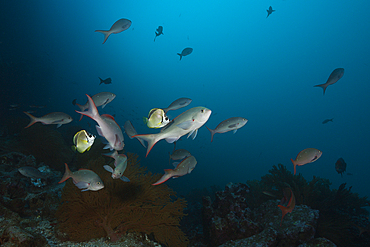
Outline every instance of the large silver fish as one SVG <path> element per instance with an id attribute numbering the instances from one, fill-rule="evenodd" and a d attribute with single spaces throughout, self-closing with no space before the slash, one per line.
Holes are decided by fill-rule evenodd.
<path id="1" fill-rule="evenodd" d="M 31 120 L 29 124 L 24 128 L 26 128 L 30 127 L 32 125 L 37 122 L 41 122 L 41 123 L 46 125 L 51 124 L 57 124 L 57 128 L 59 128 L 62 124 L 66 124 L 71 122 L 73 120 L 72 117 L 65 113 L 61 112 L 56 112 L 50 113 L 41 117 L 36 117 L 27 112 L 23 112 L 28 116 L 29 116 Z"/>
<path id="2" fill-rule="evenodd" d="M 193 140 L 196 137 L 198 129 L 206 123 L 210 116 L 212 111 L 210 109 L 203 107 L 195 107 L 186 111 L 171 121 L 160 133 L 156 134 L 151 134 L 137 135 L 133 136 L 148 142 L 148 146 L 146 156 L 147 156 L 154 145 L 160 140 L 165 139 L 168 143 L 172 143 L 176 141 L 184 135 L 189 134 L 188 137 L 192 136 Z"/>
<path id="3" fill-rule="evenodd" d="M 193 101 L 189 98 L 180 98 L 176 100 L 171 103 L 168 107 L 163 109 L 164 112 L 166 113 L 171 110 L 176 110 L 187 106 Z"/>
<path id="4" fill-rule="evenodd" d="M 91 190 L 92 191 L 96 191 L 101 189 L 105 187 L 102 181 L 98 175 L 94 172 L 90 170 L 86 169 L 81 169 L 77 171 L 73 172 L 70 171 L 67 164 L 65 162 L 65 173 L 61 180 L 57 183 L 62 183 L 68 179 L 68 178 L 72 178 L 74 183 L 79 189 L 83 189 L 82 192 L 85 191 Z"/>
<path id="5" fill-rule="evenodd" d="M 215 133 L 224 133 L 229 131 L 233 131 L 234 133 L 235 134 L 237 130 L 245 125 L 248 121 L 247 119 L 240 117 L 232 117 L 221 122 L 215 129 L 211 129 L 206 126 L 206 127 L 211 133 L 211 142 L 213 141 L 213 137 Z"/>
<path id="6" fill-rule="evenodd" d="M 331 73 L 326 83 L 324 84 L 315 85 L 314 87 L 322 87 L 323 89 L 323 94 L 325 94 L 326 88 L 330 85 L 334 84 L 335 83 L 340 79 L 343 77 L 344 73 L 344 69 L 342 68 L 337 68 Z"/>
<path id="7" fill-rule="evenodd" d="M 128 135 L 130 139 L 133 139 L 133 136 L 137 135 L 137 133 L 134 127 L 130 121 L 131 120 L 127 120 L 124 125 L 124 129 L 126 134 Z M 141 144 L 145 149 L 146 147 L 146 146 L 143 140 L 142 140 L 138 138 L 136 138 Z"/>
<path id="8" fill-rule="evenodd" d="M 111 26 L 110 30 L 97 30 L 94 32 L 99 32 L 104 34 L 105 35 L 103 43 L 104 44 L 108 38 L 112 33 L 116 34 L 126 30 L 130 27 L 132 22 L 130 20 L 122 18 L 117 21 Z"/>
<path id="9" fill-rule="evenodd" d="M 151 185 L 158 185 L 165 182 L 166 181 L 170 178 L 172 177 L 175 178 L 188 174 L 190 174 L 195 167 L 197 163 L 197 162 L 194 156 L 189 156 L 177 165 L 175 169 L 165 169 L 165 174 L 155 183 Z"/>
<path id="10" fill-rule="evenodd" d="M 118 124 L 117 124 L 112 116 L 105 114 L 100 116 L 98 111 L 91 97 L 87 94 L 89 106 L 88 110 L 83 112 L 77 111 L 76 112 L 87 116 L 91 118 L 99 124 L 96 128 L 99 135 L 104 137 L 109 143 L 104 147 L 111 150 L 115 149 L 116 150 L 122 150 L 124 146 L 124 139 L 123 134 Z"/>

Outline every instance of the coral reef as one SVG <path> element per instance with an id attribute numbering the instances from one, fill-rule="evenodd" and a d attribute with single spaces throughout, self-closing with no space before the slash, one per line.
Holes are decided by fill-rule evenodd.
<path id="1" fill-rule="evenodd" d="M 59 237 L 64 240 L 81 241 L 85 241 L 94 238 L 107 236 L 113 242 L 119 240 L 121 236 L 129 232 L 144 233 L 154 238 L 155 240 L 168 246 L 186 246 L 188 241 L 186 237 L 179 228 L 179 222 L 183 215 L 183 210 L 186 205 L 185 199 L 175 199 L 175 193 L 165 185 L 155 186 L 150 185 L 157 180 L 161 175 L 154 176 L 150 173 L 145 173 L 145 169 L 139 166 L 137 159 L 137 155 L 132 154 L 128 154 L 128 165 L 124 175 L 132 181 L 127 183 L 120 180 L 113 180 L 108 172 L 103 169 L 104 159 L 101 157 L 90 162 L 88 168 L 97 173 L 104 182 L 105 188 L 101 190 L 97 191 L 80 192 L 78 188 L 73 184 L 71 180 L 67 181 L 62 193 L 61 203 L 56 215 L 59 222 L 57 228 L 59 231 Z"/>

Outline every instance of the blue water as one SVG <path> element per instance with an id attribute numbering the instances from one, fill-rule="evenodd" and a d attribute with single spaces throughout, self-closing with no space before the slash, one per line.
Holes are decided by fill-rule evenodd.
<path id="1" fill-rule="evenodd" d="M 291 0 L 253 1 L 66 1 L 1 1 L 0 62 L 10 65 L 22 65 L 11 81 L 1 80 L 1 118 L 17 115 L 27 118 L 21 111 L 31 110 L 28 105 L 48 105 L 43 109 L 38 109 L 35 115 L 39 116 L 56 111 L 62 111 L 71 115 L 75 121 L 70 124 L 80 125 L 97 134 L 87 123 L 96 124 L 85 116 L 81 122 L 71 102 L 75 97 L 80 105 L 86 102 L 86 94 L 92 95 L 104 91 L 114 92 L 118 97 L 99 113 L 115 114 L 117 123 L 122 126 L 126 120 L 131 120 L 139 134 L 157 132 L 144 126 L 142 119 L 154 107 L 164 108 L 177 98 L 188 97 L 194 101 L 186 108 L 168 112 L 171 119 L 191 107 L 206 106 L 213 111 L 206 125 L 212 129 L 225 119 L 236 116 L 248 118 L 249 122 L 236 133 L 216 134 L 212 143 L 209 131 L 203 126 L 194 141 L 182 137 L 176 147 L 188 149 L 199 162 L 191 174 L 165 182 L 182 194 L 196 187 L 224 186 L 228 182 L 245 182 L 251 179 L 258 179 L 280 162 L 293 171 L 292 161 L 302 149 L 313 147 L 321 150 L 323 154 L 317 162 L 298 167 L 296 171 L 309 180 L 316 176 L 331 179 L 334 189 L 344 182 L 363 196 L 368 195 L 369 153 L 370 60 L 370 24 L 368 12 L 370 5 L 369 1 L 295 1 Z M 173 150 L 173 145 L 163 140 L 156 144 L 146 159 L 144 149 L 137 140 L 131 140 L 125 135 L 125 150 L 139 154 L 142 164 L 153 172 L 161 173 L 170 167 L 167 154 Z M 108 30 L 112 24 L 120 18 L 131 19 L 132 26 L 120 34 L 112 34 L 104 45 L 102 34 L 93 32 L 98 29 Z M 312 86 L 324 83 L 335 68 L 345 68 L 344 76 L 335 84 L 328 87 L 324 96 L 322 89 Z M 354 174 L 341 177 L 334 169 L 335 161 L 341 157 L 347 162 L 347 172 Z M 186 47 L 194 48 L 193 53 L 179 60 L 178 54 Z M 164 33 L 153 42 L 155 29 L 161 25 Z M 112 78 L 112 85 L 99 84 L 99 78 Z M 8 110 L 10 104 L 19 104 L 20 108 L 14 111 Z M 271 5 L 275 11 L 267 18 L 266 10 Z M 326 118 L 334 118 L 334 122 L 322 124 Z"/>

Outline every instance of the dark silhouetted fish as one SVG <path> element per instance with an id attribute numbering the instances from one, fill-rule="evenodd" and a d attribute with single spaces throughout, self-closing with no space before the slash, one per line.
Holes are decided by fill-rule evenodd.
<path id="1" fill-rule="evenodd" d="M 266 18 L 271 14 L 273 14 L 271 13 L 276 11 L 272 9 L 272 6 L 270 6 L 269 9 L 266 10 L 268 14 Z"/>
<path id="2" fill-rule="evenodd" d="M 99 85 L 103 83 L 106 84 L 111 84 L 112 82 L 111 78 L 108 78 L 104 80 L 99 77 L 100 81 L 100 84 Z"/>
<path id="3" fill-rule="evenodd" d="M 329 122 L 333 122 L 333 118 L 329 119 L 325 119 L 322 123 L 323 124 L 325 124 Z"/>
<path id="4" fill-rule="evenodd" d="M 323 89 L 323 94 L 325 94 L 326 88 L 330 85 L 334 84 L 335 83 L 340 79 L 341 79 L 344 74 L 344 69 L 342 68 L 337 68 L 331 73 L 326 83 L 324 84 L 315 85 L 314 87 L 322 87 Z"/>
<path id="5" fill-rule="evenodd" d="M 340 158 L 336 161 L 335 166 L 335 168 L 337 172 L 341 174 L 342 178 L 344 176 L 342 175 L 346 170 L 346 165 L 347 165 L 343 159 L 344 158 Z"/>
<path id="6" fill-rule="evenodd" d="M 78 99 L 74 99 L 72 102 L 73 105 L 76 105 L 76 100 Z"/>
<path id="7" fill-rule="evenodd" d="M 193 49 L 194 48 L 186 48 L 180 53 L 182 54 L 178 53 L 176 54 L 180 56 L 180 61 L 184 55 L 185 56 L 186 56 L 192 53 Z"/>
<path id="8" fill-rule="evenodd" d="M 156 38 L 157 37 L 161 35 L 163 35 L 163 26 L 159 26 L 156 31 L 155 34 L 156 35 L 154 39 L 155 42 Z"/>

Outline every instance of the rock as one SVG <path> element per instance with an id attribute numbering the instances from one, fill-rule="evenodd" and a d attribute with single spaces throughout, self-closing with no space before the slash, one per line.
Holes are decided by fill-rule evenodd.
<path id="1" fill-rule="evenodd" d="M 327 239 L 323 238 L 315 238 L 308 242 L 300 245 L 296 247 L 316 247 L 320 246 L 321 247 L 334 247 L 338 246 L 334 244 L 334 243 Z"/>
<path id="2" fill-rule="evenodd" d="M 229 240 L 243 239 L 254 235 L 258 233 L 262 230 L 257 224 L 252 221 L 250 216 L 251 211 L 248 207 L 246 200 L 246 195 L 249 191 L 249 187 L 245 184 L 239 183 L 237 184 L 229 183 L 226 187 L 224 191 L 217 192 L 215 201 L 212 204 L 209 197 L 203 197 L 203 207 L 202 211 L 203 215 L 203 221 L 204 235 L 207 242 L 212 246 L 217 246 L 226 242 Z"/>

